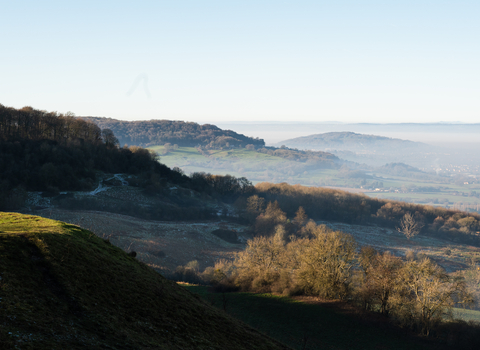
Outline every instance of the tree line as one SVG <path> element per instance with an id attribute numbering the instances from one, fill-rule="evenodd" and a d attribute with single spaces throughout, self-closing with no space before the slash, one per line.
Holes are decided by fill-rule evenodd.
<path id="1" fill-rule="evenodd" d="M 42 140 L 50 140 L 64 145 L 72 142 L 98 144 L 102 142 L 102 131 L 97 125 L 75 117 L 71 112 L 64 114 L 37 110 L 31 107 L 24 107 L 20 109 L 16 109 L 11 107 L 6 107 L 0 104 L 0 140 L 4 141 L 27 140 L 35 141 Z"/>
<path id="2" fill-rule="evenodd" d="M 244 196 L 253 193 L 254 187 L 248 179 L 244 177 L 239 177 L 239 178 L 229 175 L 213 175 L 209 173 L 199 172 L 190 174 L 190 187 L 195 190 L 201 193 L 205 193 L 220 198 L 223 202 L 232 203 L 241 196 Z"/>
<path id="3" fill-rule="evenodd" d="M 252 196 L 244 196 L 239 198 L 236 203 L 239 214 L 244 220 L 252 225 L 257 225 L 258 218 L 268 217 L 267 203 L 277 202 L 279 207 L 289 217 L 293 217 L 299 206 L 305 208 L 306 215 L 315 220 L 337 221 L 351 224 L 374 225 L 395 229 L 400 226 L 402 219 L 408 214 L 421 226 L 419 233 L 425 235 L 438 237 L 458 242 L 480 246 L 480 215 L 476 213 L 471 213 L 430 206 L 373 198 L 360 194 L 355 194 L 332 189 L 316 187 L 309 187 L 297 185 L 264 183 L 260 183 L 255 186 Z"/>

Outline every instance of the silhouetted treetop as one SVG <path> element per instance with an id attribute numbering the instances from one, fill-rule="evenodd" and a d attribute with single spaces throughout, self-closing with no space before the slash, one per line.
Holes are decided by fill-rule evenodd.
<path id="1" fill-rule="evenodd" d="M 73 113 L 69 112 L 65 114 L 37 110 L 30 107 L 24 107 L 20 109 L 16 109 L 11 107 L 6 107 L 0 104 L 0 140 L 6 141 L 23 140 L 29 140 L 33 141 L 44 140 L 56 141 L 60 144 L 65 144 L 73 142 L 82 143 L 98 144 L 102 143 L 102 130 L 94 123 L 75 117 Z"/>
<path id="2" fill-rule="evenodd" d="M 134 174 L 147 179 L 156 178 L 180 184 L 189 183 L 190 178 L 159 163 L 157 154 L 137 146 L 118 148 L 118 140 L 110 129 L 101 130 L 95 123 L 77 118 L 72 113 L 62 114 L 37 110 L 30 107 L 17 109 L 0 105 L 0 208 L 17 207 L 21 204 L 10 205 L 9 197 L 25 197 L 16 195 L 17 192 L 34 191 L 44 191 L 55 193 L 59 191 L 91 189 L 97 183 L 96 172 Z M 143 181 L 145 186 L 149 186 L 152 180 Z"/>

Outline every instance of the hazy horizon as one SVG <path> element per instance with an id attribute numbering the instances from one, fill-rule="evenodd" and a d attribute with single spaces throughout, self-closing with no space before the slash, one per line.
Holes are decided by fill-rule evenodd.
<path id="1" fill-rule="evenodd" d="M 284 122 L 243 122 L 239 123 L 231 122 L 218 122 L 214 124 L 223 129 L 230 129 L 248 136 L 263 138 L 268 145 L 272 145 L 285 140 L 299 137 L 330 132 L 350 132 L 394 138 L 426 143 L 431 145 L 438 146 L 450 144 L 456 144 L 461 147 L 480 143 L 480 123 L 463 124 L 449 123 L 358 123 Z"/>

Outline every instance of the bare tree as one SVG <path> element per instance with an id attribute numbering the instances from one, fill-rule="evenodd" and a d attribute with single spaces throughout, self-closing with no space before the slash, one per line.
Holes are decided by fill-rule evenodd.
<path id="1" fill-rule="evenodd" d="M 424 225 L 416 220 L 415 219 L 411 214 L 407 212 L 400 221 L 400 226 L 396 228 L 398 229 L 396 230 L 402 233 L 409 239 L 417 235 L 420 231 Z"/>
<path id="2" fill-rule="evenodd" d="M 314 233 L 315 237 L 308 241 L 308 245 L 305 248 L 301 257 L 301 264 L 296 276 L 297 280 L 306 293 L 320 296 L 326 298 L 344 298 L 347 296 L 356 254 L 356 242 L 352 236 L 339 231 L 333 232 L 323 232 L 323 227 L 318 227 Z"/>
<path id="3" fill-rule="evenodd" d="M 450 276 L 439 266 L 428 258 L 420 261 L 410 261 L 406 263 L 402 271 L 403 277 L 403 282 L 399 283 L 403 289 L 403 293 L 399 293 L 393 298 L 396 305 L 394 309 L 397 316 L 407 322 L 418 322 L 423 334 L 428 335 L 430 331 L 437 323 L 446 318 L 452 318 L 453 305 L 460 304 L 464 306 L 472 306 L 474 301 L 472 296 L 469 292 L 465 280 L 462 276 Z"/>
<path id="4" fill-rule="evenodd" d="M 388 315 L 392 306 L 392 304 L 389 299 L 392 294 L 396 293 L 400 278 L 400 273 L 403 267 L 403 263 L 401 259 L 392 255 L 388 252 L 379 253 L 374 249 L 370 247 L 363 247 L 360 254 L 359 261 L 364 274 L 363 283 L 359 290 L 359 293 L 366 308 L 373 308 L 378 309 L 383 314 Z"/>
<path id="5" fill-rule="evenodd" d="M 110 129 L 104 129 L 101 131 L 103 140 L 105 144 L 108 148 L 113 148 L 118 147 L 119 143 L 118 139 L 115 136 L 112 130 Z"/>

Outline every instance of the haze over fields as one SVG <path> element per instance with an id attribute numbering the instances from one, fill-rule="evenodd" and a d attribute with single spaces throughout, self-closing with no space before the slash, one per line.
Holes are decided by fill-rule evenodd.
<path id="1" fill-rule="evenodd" d="M 480 144 L 480 124 L 454 123 L 456 122 L 442 123 L 423 123 L 420 119 L 418 123 L 389 123 L 387 119 L 381 123 L 370 123 L 366 121 L 355 123 L 345 123 L 338 121 L 315 121 L 311 122 L 293 121 L 288 122 L 272 121 L 247 122 L 235 121 L 222 121 L 216 122 L 216 125 L 224 129 L 230 129 L 240 133 L 255 137 L 261 137 L 266 141 L 267 145 L 272 145 L 288 139 L 316 134 L 331 132 L 354 132 L 364 134 L 376 135 L 388 137 L 427 143 L 433 145 L 439 146 L 446 145 L 455 147 L 476 144 Z"/>

